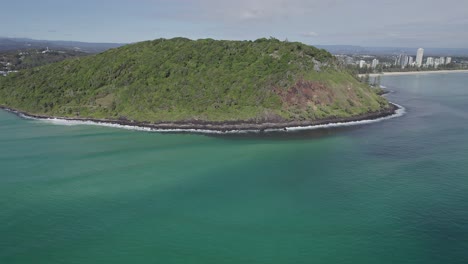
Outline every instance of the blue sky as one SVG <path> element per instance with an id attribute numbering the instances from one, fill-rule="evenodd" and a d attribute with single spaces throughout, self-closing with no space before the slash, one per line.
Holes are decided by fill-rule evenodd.
<path id="1" fill-rule="evenodd" d="M 468 1 L 464 0 L 292 0 L 135 0 L 83 0 L 79 1 L 63 0 L 4 0 L 0 6 L 4 23 L 0 28 L 0 36 L 58 40 L 72 40 L 92 42 L 133 42 L 163 37 L 167 38 L 181 36 L 194 39 L 203 38 L 228 39 L 253 39 L 272 36 L 278 38 L 304 42 L 310 44 L 329 44 L 373 46 L 468 48 Z"/>

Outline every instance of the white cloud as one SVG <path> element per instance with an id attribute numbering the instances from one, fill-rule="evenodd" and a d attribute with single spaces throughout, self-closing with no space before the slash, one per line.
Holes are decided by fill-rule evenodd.
<path id="1" fill-rule="evenodd" d="M 311 31 L 307 32 L 305 32 L 301 33 L 301 36 L 306 37 L 317 37 L 319 34 L 315 32 Z"/>
<path id="2" fill-rule="evenodd" d="M 186 25 L 191 28 L 199 27 L 192 31 L 198 37 L 210 36 L 228 39 L 251 39 L 268 36 L 308 42 L 312 44 L 348 44 L 371 45 L 412 45 L 416 43 L 434 43 L 442 41 L 448 43 L 468 43 L 468 38 L 465 33 L 468 19 L 466 11 L 468 7 L 468 0 L 449 0 L 431 2 L 429 6 L 426 0 L 357 0 L 353 1 L 345 0 L 196 0 L 153 0 L 171 3 L 171 12 L 166 12 L 163 8 L 154 16 L 168 24 Z M 319 28 L 319 32 L 314 31 Z"/>
<path id="3" fill-rule="evenodd" d="M 257 19 L 261 18 L 262 16 L 262 11 L 260 10 L 244 10 L 246 11 L 242 11 L 240 15 L 240 18 L 244 20 Z"/>
<path id="4" fill-rule="evenodd" d="M 287 1 L 281 0 L 242 0 L 232 1 L 202 0 L 201 5 L 205 13 L 209 16 L 213 15 L 218 16 L 224 20 L 228 19 L 233 20 L 267 19 L 273 17 L 281 16 L 285 9 L 287 10 Z"/>

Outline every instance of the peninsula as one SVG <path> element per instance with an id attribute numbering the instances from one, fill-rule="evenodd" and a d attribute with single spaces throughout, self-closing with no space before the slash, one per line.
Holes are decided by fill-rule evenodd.
<path id="1" fill-rule="evenodd" d="M 208 39 L 194 40 L 175 38 L 142 42 L 115 48 L 96 55 L 74 58 L 22 71 L 0 78 L 0 105 L 4 108 L 12 109 L 31 116 L 43 118 L 54 117 L 75 120 L 88 120 L 169 129 L 179 128 L 225 130 L 282 128 L 290 126 L 304 126 L 334 122 L 341 122 L 377 118 L 393 114 L 396 108 L 366 84 L 361 83 L 340 66 L 336 59 L 327 51 L 297 42 L 288 42 L 275 39 L 259 39 L 255 41 L 225 41 Z"/>

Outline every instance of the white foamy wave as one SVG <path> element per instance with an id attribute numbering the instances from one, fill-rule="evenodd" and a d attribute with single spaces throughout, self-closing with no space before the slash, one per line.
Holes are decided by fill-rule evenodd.
<path id="1" fill-rule="evenodd" d="M 174 133 L 191 133 L 214 134 L 225 134 L 248 133 L 258 133 L 261 131 L 257 129 L 243 130 L 229 130 L 225 131 L 202 129 L 161 129 L 139 126 L 124 125 L 112 123 L 93 121 L 70 120 L 57 118 L 49 118 L 45 119 L 32 117 L 19 113 L 20 116 L 24 118 L 32 119 L 50 123 L 56 125 L 64 125 L 68 126 L 83 125 L 87 125 L 102 126 L 122 129 L 153 132 Z M 282 128 L 273 128 L 264 130 L 264 132 L 285 132 L 290 131 L 311 130 L 323 128 L 329 128 L 351 126 L 361 125 L 378 122 L 402 116 L 406 113 L 405 107 L 395 104 L 398 108 L 394 114 L 389 116 L 373 119 L 356 121 L 331 123 L 318 125 L 304 126 L 297 126 Z"/>
<path id="2" fill-rule="evenodd" d="M 374 123 L 379 122 L 390 119 L 403 116 L 406 112 L 406 110 L 403 106 L 396 104 L 392 103 L 398 107 L 398 108 L 393 115 L 388 116 L 375 119 L 361 120 L 357 121 L 341 122 L 333 123 L 318 125 L 306 126 L 290 127 L 286 127 L 286 131 L 312 130 L 322 128 L 329 128 L 340 127 L 353 126 Z"/>
<path id="3" fill-rule="evenodd" d="M 235 130 L 223 131 L 203 129 L 160 129 L 148 127 L 138 126 L 124 125 L 120 124 L 103 122 L 93 121 L 70 120 L 64 119 L 54 118 L 42 119 L 30 117 L 29 118 L 50 123 L 56 125 L 74 126 L 77 125 L 89 125 L 109 127 L 123 129 L 141 131 L 157 132 L 176 133 L 193 133 L 214 134 L 237 133 L 244 133 L 259 132 L 259 130 Z"/>

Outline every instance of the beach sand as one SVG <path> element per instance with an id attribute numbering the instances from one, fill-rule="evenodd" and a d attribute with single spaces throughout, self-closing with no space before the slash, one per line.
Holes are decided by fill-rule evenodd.
<path id="1" fill-rule="evenodd" d="M 377 73 L 369 74 L 369 77 L 384 76 L 406 75 L 418 75 L 422 74 L 439 73 L 459 73 L 463 72 L 468 73 L 468 70 L 439 70 L 435 71 L 419 71 L 399 72 L 391 72 Z M 365 74 L 360 74 L 357 76 L 362 77 L 360 76 L 365 76 Z"/>

